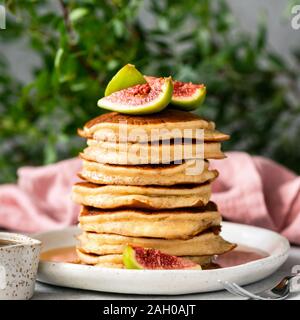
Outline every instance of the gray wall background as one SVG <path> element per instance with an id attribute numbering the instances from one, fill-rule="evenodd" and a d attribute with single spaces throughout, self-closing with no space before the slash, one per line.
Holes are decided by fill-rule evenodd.
<path id="1" fill-rule="evenodd" d="M 269 33 L 269 46 L 276 51 L 281 54 L 292 63 L 290 52 L 292 49 L 300 46 L 300 30 L 294 30 L 291 26 L 291 14 L 288 9 L 289 0 L 227 0 L 227 1 L 240 25 L 244 30 L 253 31 L 257 23 L 260 18 L 261 14 L 265 14 L 267 24 Z M 300 0 L 298 2 L 300 5 Z"/>
<path id="2" fill-rule="evenodd" d="M 286 12 L 288 1 L 284 0 L 227 0 L 240 27 L 243 29 L 251 32 L 256 30 L 256 25 L 262 14 L 265 14 L 265 16 L 269 32 L 268 45 L 273 49 L 285 57 L 289 63 L 293 63 L 290 53 L 290 50 L 297 47 L 300 47 L 300 30 L 293 30 L 290 23 L 291 15 Z M 25 82 L 28 82 L 31 78 L 31 74 L 30 70 L 39 63 L 37 57 L 30 52 L 26 47 L 26 39 L 23 39 L 20 43 L 8 45 L 6 44 L 0 43 L 0 49 L 1 53 L 4 53 L 10 63 L 12 70 L 16 77 Z M 147 23 L 147 17 L 144 21 Z"/>

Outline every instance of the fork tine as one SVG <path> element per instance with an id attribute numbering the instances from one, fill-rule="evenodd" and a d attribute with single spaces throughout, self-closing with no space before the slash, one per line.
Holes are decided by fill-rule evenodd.
<path id="1" fill-rule="evenodd" d="M 269 300 L 266 298 L 264 298 L 255 294 L 254 294 L 238 285 L 236 283 L 232 283 L 232 285 L 236 290 L 237 291 L 244 295 L 245 296 L 251 299 L 262 300 Z"/>
<path id="2" fill-rule="evenodd" d="M 226 290 L 232 294 L 237 295 L 237 293 L 232 289 L 230 285 L 226 284 L 223 285 L 223 286 Z"/>
<path id="3" fill-rule="evenodd" d="M 251 293 L 235 283 L 231 283 L 227 281 L 223 282 L 224 281 L 220 281 L 223 285 L 226 290 L 233 294 L 250 299 L 263 300 L 269 300 Z"/>
<path id="4" fill-rule="evenodd" d="M 235 293 L 230 286 L 228 282 L 229 281 L 225 281 L 219 280 L 217 281 L 222 284 L 223 288 L 233 294 L 235 294 Z"/>
<path id="5" fill-rule="evenodd" d="M 248 295 L 244 293 L 240 290 L 234 286 L 234 283 L 229 283 L 228 281 L 227 286 L 232 289 L 230 290 L 233 292 L 237 295 L 248 298 L 250 297 Z"/>
<path id="6" fill-rule="evenodd" d="M 219 281 L 227 291 L 234 295 L 237 295 L 242 297 L 246 297 L 246 296 L 242 294 L 238 291 L 227 281 L 223 281 L 219 280 Z"/>

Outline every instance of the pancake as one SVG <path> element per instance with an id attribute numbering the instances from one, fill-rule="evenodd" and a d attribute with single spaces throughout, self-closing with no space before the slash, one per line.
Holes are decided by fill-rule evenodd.
<path id="1" fill-rule="evenodd" d="M 123 207 L 156 209 L 157 210 L 164 208 L 167 209 L 185 207 L 201 206 L 207 204 L 211 195 L 211 184 L 209 183 L 197 185 L 178 185 L 170 187 L 152 186 L 139 186 L 99 185 L 87 182 L 82 182 L 80 183 L 76 183 L 73 187 L 72 197 L 75 202 L 86 206 L 90 206 L 103 209 L 110 209 Z"/>
<path id="2" fill-rule="evenodd" d="M 174 143 L 166 144 L 142 144 L 136 143 L 128 144 L 124 143 L 102 142 L 98 142 L 95 140 L 87 140 L 88 147 L 84 149 L 83 153 L 80 154 L 83 159 L 103 163 L 125 165 L 157 164 L 169 164 L 175 162 L 181 163 L 182 160 L 197 159 L 221 159 L 226 157 L 221 150 L 221 145 L 219 142 L 197 143 L 173 144 Z"/>
<path id="3" fill-rule="evenodd" d="M 178 239 L 160 239 L 154 238 L 128 237 L 119 235 L 91 233 L 89 232 L 85 232 L 78 237 L 80 242 L 79 247 L 81 251 L 100 255 L 113 254 L 122 254 L 124 249 L 127 245 L 138 246 L 145 248 L 152 248 L 160 250 L 165 253 L 178 256 L 208 256 L 222 254 L 235 248 L 236 245 L 226 241 L 219 235 L 212 232 L 207 232 L 186 240 Z"/>
<path id="4" fill-rule="evenodd" d="M 104 164 L 91 161 L 83 160 L 83 164 L 82 169 L 79 175 L 81 178 L 93 183 L 102 184 L 131 185 L 161 185 L 163 186 L 179 184 L 197 184 L 212 181 L 217 177 L 218 173 L 216 170 L 208 170 L 208 162 L 201 160 L 187 160 L 181 164 L 159 165 L 153 165 L 127 166 Z"/>
<path id="5" fill-rule="evenodd" d="M 124 268 L 123 259 L 123 258 L 122 254 L 102 255 L 98 255 L 87 253 L 83 251 L 82 251 L 78 248 L 76 248 L 77 255 L 81 263 L 89 265 L 94 265 L 99 267 L 114 268 Z"/>
<path id="6" fill-rule="evenodd" d="M 78 248 L 77 249 L 77 254 L 81 262 L 85 264 L 99 266 L 97 267 L 118 268 L 124 268 L 123 259 L 123 255 L 121 254 L 105 255 L 97 255 L 89 253 L 82 251 Z M 189 259 L 196 263 L 200 265 L 206 265 L 212 262 L 213 256 L 187 256 L 183 258 L 185 258 Z"/>
<path id="7" fill-rule="evenodd" d="M 204 141 L 211 142 L 220 142 L 228 140 L 229 136 L 219 131 L 215 130 L 203 130 L 203 134 L 198 128 L 198 130 L 186 129 L 181 129 L 175 128 L 171 130 L 162 129 L 159 131 L 153 130 L 151 134 L 149 134 L 140 129 L 131 129 L 131 126 L 128 125 L 123 128 L 119 129 L 117 133 L 110 129 L 105 129 L 97 130 L 93 135 L 87 136 L 80 131 L 77 131 L 79 135 L 89 139 L 93 139 L 102 142 L 110 141 L 113 142 L 127 142 L 134 143 L 138 142 L 143 143 L 151 141 L 159 141 L 169 139 L 168 140 L 189 138 L 190 139 L 200 139 L 200 136 Z"/>
<path id="8" fill-rule="evenodd" d="M 91 120 L 85 124 L 83 129 L 78 129 L 78 134 L 84 138 L 93 139 L 100 141 L 131 142 L 155 141 L 165 139 L 170 139 L 186 137 L 193 138 L 197 138 L 198 134 L 197 130 L 204 130 L 204 141 L 221 141 L 228 140 L 230 136 L 215 130 L 215 124 L 189 112 L 172 109 L 167 109 L 159 113 L 147 115 L 147 117 L 143 116 L 134 116 L 126 115 L 115 112 L 108 113 L 101 115 L 96 118 Z"/>
<path id="9" fill-rule="evenodd" d="M 80 228 L 84 231 L 113 234 L 136 237 L 147 237 L 171 239 L 186 239 L 194 236 L 209 228 L 220 225 L 221 221 L 221 216 L 215 204 L 211 202 L 206 206 L 192 209 L 188 208 L 174 210 L 147 211 L 143 210 L 113 210 L 109 211 L 90 207 L 83 207 L 79 216 Z"/>

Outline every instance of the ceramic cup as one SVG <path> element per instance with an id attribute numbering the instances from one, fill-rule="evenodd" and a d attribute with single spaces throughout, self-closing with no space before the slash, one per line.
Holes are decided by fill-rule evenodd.
<path id="1" fill-rule="evenodd" d="M 0 232 L 0 299 L 10 300 L 23 299 L 29 299 L 33 296 L 41 247 L 41 242 L 39 241 L 23 235 L 12 233 Z"/>

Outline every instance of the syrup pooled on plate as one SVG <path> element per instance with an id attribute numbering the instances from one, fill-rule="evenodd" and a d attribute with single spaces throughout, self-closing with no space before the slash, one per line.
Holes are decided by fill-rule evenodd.
<path id="1" fill-rule="evenodd" d="M 265 252 L 261 250 L 241 245 L 238 245 L 235 249 L 231 251 L 221 255 L 217 256 L 214 262 L 217 266 L 215 267 L 222 268 L 231 267 L 241 265 L 250 262 L 268 257 L 269 255 Z"/>
<path id="2" fill-rule="evenodd" d="M 222 255 L 217 256 L 212 265 L 206 267 L 205 269 L 223 268 L 241 265 L 246 263 L 268 257 L 267 253 L 258 249 L 253 248 L 239 245 L 235 249 L 229 252 Z M 42 252 L 41 257 L 41 261 L 57 262 L 72 263 L 77 264 L 79 263 L 75 248 L 76 247 L 62 247 Z"/>
<path id="3" fill-rule="evenodd" d="M 71 263 L 78 264 L 79 262 L 76 252 L 76 251 L 75 247 L 71 246 L 73 247 L 64 247 L 52 249 L 41 253 L 40 258 L 43 261 L 58 262 Z"/>

